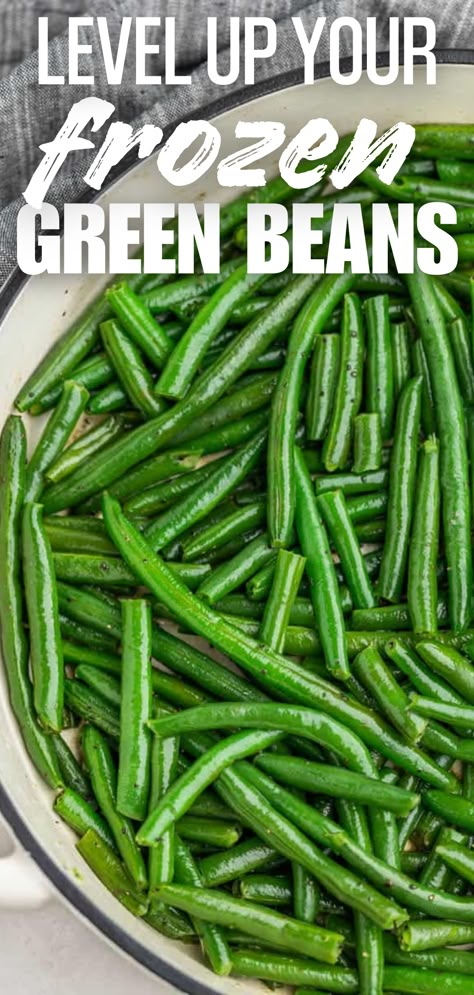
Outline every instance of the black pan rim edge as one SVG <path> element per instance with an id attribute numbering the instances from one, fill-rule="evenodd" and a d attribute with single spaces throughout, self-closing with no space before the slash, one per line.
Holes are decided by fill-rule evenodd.
<path id="1" fill-rule="evenodd" d="M 216 990 L 196 980 L 151 951 L 103 912 L 73 881 L 69 874 L 60 868 L 49 855 L 15 807 L 4 788 L 0 783 L 0 813 L 12 830 L 15 837 L 29 854 L 62 897 L 86 920 L 116 946 L 140 965 L 187 995 L 216 995 Z M 282 73 L 251 87 L 247 87 L 211 103 L 201 109 L 199 113 L 204 119 L 211 119 L 231 110 L 239 105 L 304 82 L 302 68 Z M 25 276 L 17 266 L 0 290 L 0 322 L 4 317 L 29 277 Z M 441 65 L 474 65 L 474 50 L 464 49 L 436 50 L 437 62 Z M 109 186 L 136 165 L 136 159 L 127 158 L 112 175 Z M 324 63 L 315 68 L 315 80 L 329 77 L 329 63 Z M 388 53 L 380 53 L 377 57 L 377 66 L 382 67 L 388 65 Z M 349 58 L 341 61 L 342 72 L 349 71 L 353 61 Z M 180 121 L 176 121 L 166 129 L 164 138 Z M 96 193 L 88 199 L 95 199 Z"/>

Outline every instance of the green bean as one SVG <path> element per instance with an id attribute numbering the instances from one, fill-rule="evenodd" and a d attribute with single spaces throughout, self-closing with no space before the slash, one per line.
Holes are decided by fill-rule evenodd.
<path id="1" fill-rule="evenodd" d="M 383 808 L 398 815 L 407 815 L 419 803 L 419 796 L 398 787 L 353 771 L 349 771 L 333 766 L 312 762 L 296 757 L 281 757 L 268 753 L 256 758 L 257 766 L 285 784 L 313 793 L 326 795 L 330 797 L 343 798 L 361 803 Z"/>
<path id="2" fill-rule="evenodd" d="M 417 953 L 402 951 L 393 937 L 386 935 L 384 939 L 384 948 L 387 961 L 390 965 L 395 964 L 415 968 L 426 968 L 441 972 L 441 978 L 444 972 L 456 972 L 460 975 L 472 975 L 474 971 L 474 956 L 466 951 L 444 950 Z"/>
<path id="3" fill-rule="evenodd" d="M 411 920 L 400 928 L 397 935 L 401 950 L 414 952 L 428 950 L 448 946 L 455 946 L 474 942 L 474 926 L 458 923 L 424 919 L 426 920 Z"/>
<path id="4" fill-rule="evenodd" d="M 436 564 L 438 555 L 440 506 L 439 485 L 439 453 L 437 440 L 432 436 L 423 446 L 416 487 L 417 499 L 415 506 L 408 563 L 408 602 L 411 624 L 415 632 L 435 633 L 438 627 L 437 610 L 437 587 Z"/>
<path id="5" fill-rule="evenodd" d="M 362 398 L 362 386 L 364 343 L 364 328 L 362 311 L 358 297 L 354 294 L 347 294 L 344 299 L 339 372 L 332 415 L 323 448 L 323 460 L 326 468 L 329 472 L 339 469 L 343 469 L 347 463 L 352 443 L 353 419 L 358 414 Z"/>
<path id="6" fill-rule="evenodd" d="M 90 391 L 107 384 L 114 379 L 114 370 L 107 356 L 103 352 L 99 352 L 86 359 L 71 371 L 71 379 L 86 388 Z M 63 385 L 60 381 L 56 386 L 51 388 L 47 393 L 41 395 L 28 409 L 31 415 L 38 415 L 54 407 L 61 395 Z"/>
<path id="7" fill-rule="evenodd" d="M 93 518 L 89 523 L 82 525 L 79 521 L 76 528 L 74 518 L 66 519 L 72 527 L 66 529 L 58 523 L 62 520 L 58 517 L 57 523 L 54 519 L 48 519 L 45 516 L 44 521 L 45 531 L 54 554 L 58 553 L 69 554 L 73 553 L 94 555 L 105 554 L 108 558 L 112 557 L 116 558 L 116 551 L 106 534 L 105 529 L 103 534 L 96 532 L 93 526 Z"/>
<path id="8" fill-rule="evenodd" d="M 444 792 L 430 789 L 423 796 L 423 803 L 430 811 L 435 813 L 438 817 L 449 823 L 471 832 L 473 831 L 474 819 L 474 807 L 469 800 L 459 797 L 452 797 Z M 448 796 L 452 801 L 448 805 Z"/>
<path id="9" fill-rule="evenodd" d="M 328 428 L 333 407 L 334 398 L 339 371 L 340 347 L 340 340 L 339 336 L 325 334 L 318 337 L 315 344 L 311 367 L 309 387 L 306 402 L 306 430 L 308 439 L 316 441 L 323 440 Z"/>
<path id="10" fill-rule="evenodd" d="M 65 787 L 71 789 L 80 796 L 86 800 L 90 800 L 92 796 L 92 792 L 90 782 L 86 774 L 67 743 L 59 734 L 54 739 L 54 747 Z"/>
<path id="11" fill-rule="evenodd" d="M 294 439 L 302 384 L 306 363 L 316 337 L 346 291 L 350 290 L 353 280 L 352 273 L 324 277 L 303 307 L 294 324 L 290 336 L 286 360 L 272 401 L 270 423 L 267 465 L 268 491 L 268 521 L 272 544 L 276 546 L 284 546 L 288 544 L 295 512 L 295 502 Z"/>
<path id="12" fill-rule="evenodd" d="M 461 729 L 469 730 L 474 729 L 474 708 L 460 704 L 450 704 L 437 701 L 413 693 L 410 697 L 410 707 L 419 715 L 437 719 L 446 724 L 456 726 Z"/>
<path id="13" fill-rule="evenodd" d="M 386 468 L 359 473 L 351 472 L 332 473 L 329 475 L 317 475 L 315 481 L 315 489 L 318 496 L 329 491 L 342 490 L 346 497 L 379 491 L 386 488 L 389 478 L 389 474 Z M 365 415 L 361 417 L 374 417 Z"/>
<path id="14" fill-rule="evenodd" d="M 280 550 L 277 556 L 271 591 L 266 604 L 260 629 L 260 637 L 262 641 L 276 651 L 281 652 L 284 643 L 285 633 L 300 584 L 305 566 L 305 558 L 285 550 Z"/>
<path id="15" fill-rule="evenodd" d="M 154 737 L 152 744 L 151 761 L 151 780 L 148 807 L 148 814 L 150 814 L 168 790 L 175 779 L 179 754 L 179 740 L 175 737 L 166 738 Z M 158 884 L 172 881 L 174 876 L 175 848 L 175 833 L 173 824 L 162 836 L 154 847 L 150 849 L 148 864 L 150 894 L 153 895 L 154 890 Z"/>
<path id="16" fill-rule="evenodd" d="M 150 289 L 142 295 L 141 300 L 147 308 L 154 312 L 167 312 L 188 303 L 198 301 L 217 288 L 237 269 L 241 266 L 242 256 L 224 262 L 218 273 L 204 273 L 194 274 L 169 281 L 165 286 L 159 285 Z"/>
<path id="17" fill-rule="evenodd" d="M 99 334 L 99 324 L 109 316 L 109 306 L 102 296 L 92 303 L 64 336 L 58 340 L 21 389 L 16 398 L 15 405 L 20 412 L 31 410 L 32 406 L 53 388 L 62 383 L 98 342 Z"/>
<path id="18" fill-rule="evenodd" d="M 97 693 L 78 680 L 65 679 L 65 702 L 75 714 L 97 726 L 101 731 L 115 739 L 119 739 L 120 727 L 120 719 L 118 709 L 112 706 L 102 695 Z"/>
<path id="19" fill-rule="evenodd" d="M 467 659 L 454 649 L 448 646 L 444 646 L 438 642 L 423 641 L 417 643 L 417 651 L 428 667 L 445 680 L 470 704 L 474 704 L 474 667 Z"/>
<path id="20" fill-rule="evenodd" d="M 338 958 L 343 940 L 342 936 L 308 923 L 304 923 L 252 903 L 219 892 L 176 885 L 163 885 L 159 890 L 160 899 L 167 904 L 174 906 L 215 924 L 235 927 L 257 938 L 308 955 L 312 954 L 325 963 L 335 963 Z"/>
<path id="21" fill-rule="evenodd" d="M 448 150 L 454 159 L 474 159 L 473 132 L 471 124 L 430 124 L 417 125 L 414 150 L 419 156 L 422 149 L 429 149 L 429 157 L 435 159 L 446 159 Z"/>
<path id="22" fill-rule="evenodd" d="M 373 518 L 385 512 L 388 506 L 388 495 L 387 491 L 378 491 L 373 493 L 363 494 L 358 494 L 354 497 L 348 498 L 346 502 L 348 514 L 352 522 L 355 526 L 360 526 L 361 523 L 366 523 L 373 527 Z M 359 531 L 356 527 L 356 533 L 360 539 Z M 384 522 L 383 534 L 385 535 L 386 530 Z"/>
<path id="23" fill-rule="evenodd" d="M 272 876 L 261 874 L 251 874 L 234 882 L 234 894 L 248 901 L 275 906 L 279 905 L 286 906 L 291 903 L 293 896 L 293 890 L 288 877 L 280 876 Z M 295 913 L 295 919 L 299 918 Z M 298 867 L 301 865 L 293 865 Z"/>
<path id="24" fill-rule="evenodd" d="M 353 469 L 356 474 L 363 474 L 372 471 L 376 471 L 381 467 L 382 453 L 382 443 L 380 417 L 378 412 L 358 414 L 353 420 L 354 436 L 354 454 Z"/>
<path id="25" fill-rule="evenodd" d="M 474 200 L 473 191 L 462 186 L 443 182 L 430 177 L 410 176 L 400 176 L 391 184 L 387 184 L 380 180 L 375 170 L 367 167 L 361 175 L 361 179 L 366 182 L 370 189 L 396 201 L 422 203 L 448 199 L 450 203 L 459 204 L 472 204 Z"/>
<path id="26" fill-rule="evenodd" d="M 359 991 L 358 971 L 339 967 L 330 967 L 307 959 L 301 960 L 276 953 L 238 949 L 233 952 L 233 972 L 241 977 L 257 978 L 269 982 L 274 982 L 278 985 L 311 985 L 311 988 L 299 988 L 295 995 L 319 995 L 316 987 L 335 994 L 350 995 Z"/>
<path id="27" fill-rule="evenodd" d="M 164 513 L 146 529 L 146 536 L 153 549 L 159 549 L 172 540 L 214 508 L 223 498 L 227 497 L 240 482 L 245 479 L 257 463 L 263 451 L 267 433 L 264 428 L 254 438 L 234 453 L 220 461 L 207 480 Z"/>
<path id="28" fill-rule="evenodd" d="M 376 604 L 371 584 L 353 525 L 347 509 L 343 491 L 337 490 L 332 492 L 327 492 L 317 497 L 317 507 L 328 530 L 329 535 L 336 550 L 349 590 L 353 604 L 355 608 L 371 608 Z"/>
<path id="29" fill-rule="evenodd" d="M 150 846 L 166 832 L 174 822 L 185 814 L 204 789 L 214 782 L 222 770 L 237 760 L 267 747 L 280 740 L 282 735 L 277 732 L 257 732 L 238 733 L 223 740 L 211 748 L 204 756 L 200 758 L 179 778 L 150 814 L 138 832 L 137 839 L 140 845 Z M 158 729 L 161 719 L 154 720 L 153 728 Z"/>
<path id="30" fill-rule="evenodd" d="M 33 679 L 34 705 L 41 724 L 47 729 L 55 731 L 61 730 L 63 723 L 64 691 L 64 673 L 58 609 L 58 600 L 51 549 L 42 524 L 42 506 L 35 504 L 26 504 L 23 511 L 22 532 L 23 560 L 25 592 L 30 634 L 30 654 Z"/>
<path id="31" fill-rule="evenodd" d="M 173 436 L 173 445 L 181 445 L 187 449 L 189 443 L 193 442 L 193 446 L 199 447 L 201 437 L 208 438 L 214 435 L 218 438 L 227 439 L 225 433 L 235 432 L 237 424 L 248 415 L 268 404 L 273 394 L 277 381 L 277 375 L 273 373 L 262 373 L 251 377 L 250 382 L 246 379 L 239 379 L 231 391 L 215 403 L 211 403 L 194 418 L 183 428 L 178 430 Z"/>
<path id="32" fill-rule="evenodd" d="M 20 418 L 11 415 L 6 421 L 1 436 L 0 451 L 0 614 L 3 660 L 5 668 L 11 705 L 19 726 L 29 756 L 46 782 L 53 788 L 61 787 L 62 777 L 53 740 L 45 735 L 37 724 L 28 667 L 28 646 L 24 623 L 24 607 L 21 580 L 20 530 L 25 484 L 26 456 L 26 438 L 24 426 Z"/>
<path id="33" fill-rule="evenodd" d="M 133 574 L 120 559 L 115 556 L 102 556 L 79 553 L 60 553 L 54 552 L 52 557 L 55 574 L 58 580 L 66 581 L 76 584 L 83 584 L 102 585 L 116 587 L 129 587 L 134 585 L 135 579 Z"/>
<path id="34" fill-rule="evenodd" d="M 66 822 L 82 837 L 90 828 L 111 848 L 115 847 L 114 840 L 105 821 L 91 806 L 86 800 L 70 788 L 66 789 L 58 795 L 54 802 L 53 808 L 60 816 Z"/>
<path id="35" fill-rule="evenodd" d="M 154 908 L 144 917 L 147 924 L 166 937 L 183 942 L 195 943 L 197 934 L 188 918 L 183 914 L 177 912 L 177 910 L 165 909 L 162 905 Z"/>
<path id="36" fill-rule="evenodd" d="M 234 590 L 246 581 L 264 565 L 277 557 L 277 551 L 269 545 L 269 538 L 266 533 L 257 537 L 233 557 L 216 567 L 204 580 L 198 589 L 199 596 L 206 601 L 211 604 L 220 599 L 230 592 Z"/>
<path id="37" fill-rule="evenodd" d="M 378 594 L 389 601 L 399 601 L 405 577 L 407 562 L 414 502 L 419 426 L 420 420 L 421 378 L 417 377 L 409 381 L 401 393 L 397 409 L 393 450 L 390 468 L 389 493 L 387 512 L 387 529 L 377 588 Z"/>
<path id="38" fill-rule="evenodd" d="M 274 848 L 257 837 L 252 836 L 228 850 L 205 857 L 200 861 L 199 867 L 204 886 L 210 887 L 229 882 L 258 869 L 272 870 L 281 865 L 283 859 Z"/>
<path id="39" fill-rule="evenodd" d="M 349 677 L 349 670 L 342 612 L 338 591 L 338 586 L 326 531 L 321 519 L 314 496 L 310 477 L 300 450 L 295 449 L 296 500 L 296 526 L 311 583 L 311 590 L 314 612 L 317 620 L 327 668 L 332 674 L 343 679 Z"/>
<path id="40" fill-rule="evenodd" d="M 389 315 L 388 308 L 388 295 L 382 295 L 369 298 L 365 303 L 364 308 L 367 325 L 367 371 L 366 394 L 367 408 L 369 412 L 378 412 L 380 416 L 382 439 L 386 440 L 391 437 L 394 405 L 394 384 Z"/>
<path id="41" fill-rule="evenodd" d="M 189 625 L 195 633 L 203 635 L 278 697 L 323 709 L 348 724 L 377 750 L 386 751 L 397 764 L 418 773 L 422 769 L 425 777 L 441 787 L 455 787 L 455 778 L 442 771 L 419 751 L 400 744 L 398 740 L 373 712 L 360 706 L 355 707 L 328 683 L 313 675 L 309 678 L 302 668 L 265 647 L 227 623 L 220 616 L 205 605 L 176 580 L 161 559 L 152 553 L 147 543 L 126 519 L 114 499 L 104 496 L 104 512 L 107 528 L 123 557 L 136 572 L 140 580 L 149 587 L 153 594 L 175 611 L 182 623 Z M 373 634 L 352 634 L 352 653 L 374 639 Z M 309 629 L 310 634 L 312 643 L 314 635 Z"/>
<path id="42" fill-rule="evenodd" d="M 229 515 L 186 539 L 183 544 L 183 560 L 192 560 L 197 559 L 219 548 L 229 540 L 248 531 L 248 529 L 262 524 L 265 519 L 265 506 L 263 502 L 255 502 L 230 513 Z"/>
<path id="43" fill-rule="evenodd" d="M 201 452 L 189 452 L 184 448 L 163 453 L 139 465 L 133 470 L 118 480 L 109 488 L 109 492 L 119 500 L 123 501 L 153 485 L 182 475 L 186 476 L 190 471 L 194 471 L 199 463 Z M 96 502 L 93 498 L 88 504 L 93 502 L 100 508 L 100 498 L 98 497 Z"/>
<path id="44" fill-rule="evenodd" d="M 259 355 L 285 330 L 309 293 L 314 283 L 314 277 L 309 275 L 296 278 L 251 325 L 243 329 L 224 351 L 221 357 L 199 377 L 187 397 L 168 412 L 131 432 L 124 443 L 116 441 L 107 448 L 107 459 L 97 453 L 88 463 L 87 474 L 77 470 L 65 481 L 49 489 L 47 511 L 51 512 L 83 502 L 86 498 L 112 483 L 129 469 L 172 441 L 178 445 L 177 430 L 185 427 L 210 405 L 216 402 L 247 369 L 255 357 Z"/>
<path id="45" fill-rule="evenodd" d="M 89 413 L 95 415 L 108 414 L 116 411 L 121 412 L 128 407 L 130 402 L 127 394 L 121 385 L 117 380 L 114 380 L 92 396 L 87 406 Z"/>
<path id="46" fill-rule="evenodd" d="M 154 394 L 152 377 L 143 360 L 139 349 L 132 340 L 128 338 L 116 320 L 109 320 L 101 325 L 101 335 L 105 348 L 114 367 L 121 386 L 125 392 L 132 406 L 136 408 L 147 418 L 153 418 L 165 410 L 166 406 L 162 400 Z"/>
<path id="47" fill-rule="evenodd" d="M 205 922 L 192 916 L 191 921 L 195 930 L 200 938 L 205 953 L 215 973 L 222 976 L 230 973 L 232 966 L 231 955 L 223 932 L 217 924 Z M 203 887 L 199 871 L 187 846 L 180 838 L 176 836 L 175 843 L 175 853 L 174 858 L 177 881 L 183 886 L 192 888 L 193 892 Z"/>
<path id="48" fill-rule="evenodd" d="M 127 283 L 118 283 L 109 288 L 105 294 L 110 307 L 127 334 L 156 368 L 161 369 L 172 349 L 172 342 L 161 325 L 155 321 L 146 302 L 146 297 L 138 297 Z"/>
<path id="49" fill-rule="evenodd" d="M 158 383 L 158 392 L 166 397 L 179 398 L 184 396 L 209 346 L 226 324 L 235 306 L 242 301 L 264 281 L 264 276 L 248 273 L 246 262 L 237 267 L 202 306 L 175 348 L 169 358 Z"/>
<path id="50" fill-rule="evenodd" d="M 450 603 L 450 620 L 455 631 L 461 631 L 467 627 L 471 618 L 472 570 L 470 547 L 470 515 L 467 458 L 463 410 L 445 324 L 433 291 L 433 285 L 430 277 L 417 271 L 414 275 L 406 277 L 427 357 L 439 419 L 438 431 L 440 440 L 440 478 Z"/>
<path id="51" fill-rule="evenodd" d="M 240 840 L 242 833 L 242 826 L 238 823 L 208 818 L 194 817 L 190 815 L 185 815 L 176 824 L 176 831 L 183 840 L 202 844 L 212 850 L 216 849 L 231 848 Z"/>
<path id="52" fill-rule="evenodd" d="M 367 689 L 388 719 L 410 743 L 417 743 L 424 734 L 427 723 L 418 719 L 408 712 L 408 697 L 400 686 L 376 649 L 372 647 L 367 647 L 353 660 L 353 667 L 355 675 Z"/>
<path id="53" fill-rule="evenodd" d="M 123 434 L 126 423 L 122 416 L 112 416 L 95 427 L 91 429 L 71 444 L 65 450 L 46 471 L 47 481 L 56 481 L 65 477 L 92 454 L 102 448 L 110 441 L 117 436 Z"/>
<path id="54" fill-rule="evenodd" d="M 73 640 L 80 645 L 83 644 L 89 648 L 102 652 L 115 651 L 117 643 L 116 640 L 82 623 L 72 619 L 64 614 L 60 611 L 59 617 L 62 639 Z"/>
<path id="55" fill-rule="evenodd" d="M 107 742 L 101 733 L 92 726 L 85 726 L 82 736 L 82 745 L 93 788 L 99 807 L 109 826 L 118 850 L 136 886 L 142 891 L 147 885 L 147 875 L 143 858 L 135 842 L 131 822 L 119 813 L 116 806 L 117 777 L 111 752 Z"/>
<path id="56" fill-rule="evenodd" d="M 407 321 L 392 324 L 391 329 L 391 340 L 392 356 L 393 378 L 394 404 L 396 404 L 400 393 L 406 383 L 410 379 L 411 373 L 411 343 L 410 328 Z"/>
<path id="57" fill-rule="evenodd" d="M 462 316 L 449 323 L 447 327 L 448 335 L 453 354 L 460 391 L 463 398 L 466 404 L 474 404 L 474 367 L 471 352 L 471 344 L 466 319 Z"/>
<path id="58" fill-rule="evenodd" d="M 218 460 L 207 463 L 193 470 L 189 473 L 185 473 L 147 488 L 134 494 L 126 500 L 124 506 L 129 513 L 148 516 L 171 506 L 191 491 L 205 483 L 216 470 L 215 462 L 221 465 L 223 461 L 222 457 Z"/>
<path id="59" fill-rule="evenodd" d="M 148 603 L 142 599 L 122 600 L 122 630 L 121 707 L 121 725 L 117 791 L 117 808 L 120 813 L 132 819 L 143 820 L 146 814 L 150 787 L 150 769 L 151 739 L 146 723 L 151 713 L 151 613 Z"/>
<path id="60" fill-rule="evenodd" d="M 450 870 L 437 851 L 439 846 L 463 843 L 467 843 L 467 837 L 459 833 L 450 827 L 443 826 L 440 819 L 440 828 L 435 834 L 435 846 L 430 853 L 419 878 L 420 883 L 428 887 L 453 891 L 453 875 Z"/>
<path id="61" fill-rule="evenodd" d="M 245 767 L 245 778 L 268 799 L 269 803 L 285 817 L 319 844 L 328 847 L 340 856 L 382 892 L 388 891 L 392 898 L 403 903 L 409 908 L 442 918 L 451 918 L 466 922 L 474 921 L 474 902 L 472 897 L 462 897 L 441 891 L 433 891 L 420 885 L 394 867 L 390 867 L 383 861 L 373 856 L 352 840 L 342 828 L 284 789 L 250 765 L 239 763 L 234 769 L 241 775 Z"/>
<path id="62" fill-rule="evenodd" d="M 432 384 L 425 351 L 422 340 L 417 338 L 414 343 L 412 349 L 412 358 L 415 375 L 422 377 L 421 412 L 421 421 L 425 437 L 428 437 L 436 432 L 436 418 L 434 408 L 434 401 Z"/>
<path id="63" fill-rule="evenodd" d="M 474 180 L 474 165 L 461 161 L 447 159 L 436 161 L 436 167 L 439 178 L 444 181 L 466 183 L 471 185 Z"/>
<path id="64" fill-rule="evenodd" d="M 384 650 L 387 655 L 408 678 L 410 682 L 421 694 L 446 704 L 462 704 L 462 698 L 441 678 L 431 672 L 422 662 L 414 651 L 395 638 L 386 644 Z"/>
<path id="65" fill-rule="evenodd" d="M 93 829 L 89 829 L 75 846 L 95 874 L 109 891 L 131 912 L 138 917 L 146 915 L 148 908 L 147 900 L 136 888 L 134 883 L 116 854 Z"/>
<path id="66" fill-rule="evenodd" d="M 49 467 L 61 453 L 79 418 L 86 405 L 88 394 L 85 388 L 78 385 L 71 381 L 66 381 L 57 407 L 50 417 L 41 438 L 27 467 L 25 487 L 25 502 L 33 502 L 37 500 L 43 489 L 44 477 Z"/>
<path id="67" fill-rule="evenodd" d="M 121 701 L 121 695 L 120 682 L 108 672 L 104 673 L 101 669 L 85 664 L 80 664 L 75 671 L 75 678 L 80 681 L 84 682 L 87 686 L 98 692 L 106 701 L 116 709 L 120 709 Z M 120 659 L 119 662 L 119 668 L 112 673 L 120 673 Z"/>

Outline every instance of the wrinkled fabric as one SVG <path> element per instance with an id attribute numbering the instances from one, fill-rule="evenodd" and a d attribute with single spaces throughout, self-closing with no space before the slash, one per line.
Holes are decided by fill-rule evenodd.
<path id="1" fill-rule="evenodd" d="M 207 16 L 218 16 L 219 70 L 224 73 L 228 64 L 228 18 L 234 16 L 273 17 L 278 23 L 278 45 L 276 55 L 257 64 L 256 82 L 302 66 L 302 55 L 290 17 L 300 16 L 309 35 L 316 17 L 327 16 L 328 24 L 338 16 L 352 16 L 364 24 L 366 16 L 377 16 L 379 52 L 387 48 L 388 16 L 429 16 L 437 22 L 437 48 L 474 48 L 474 0 L 381 0 L 320 0 L 304 3 L 300 0 L 163 0 L 14 0 L 0 0 L 0 133 L 2 137 L 0 157 L 0 282 L 4 282 L 16 264 L 16 215 L 24 201 L 21 195 L 41 158 L 40 145 L 53 139 L 73 103 L 91 94 L 111 100 L 117 108 L 112 120 L 126 121 L 136 127 L 147 122 L 162 127 L 191 116 L 208 103 L 244 86 L 241 78 L 229 87 L 217 86 L 209 81 L 205 65 Z M 135 85 L 133 57 L 120 86 L 109 86 L 104 76 L 99 44 L 93 45 L 93 54 L 81 57 L 81 73 L 95 75 L 95 86 L 38 85 L 37 33 L 39 15 L 49 17 L 49 72 L 56 75 L 67 74 L 68 50 L 67 19 L 72 16 L 107 17 L 113 48 L 123 16 L 176 16 L 177 68 L 192 75 L 192 86 Z M 70 155 L 48 191 L 48 201 L 61 209 L 64 203 L 90 196 L 90 189 L 82 179 L 95 150 Z M 318 61 L 328 60 L 328 31 L 324 32 L 318 48 Z M 147 32 L 148 43 L 161 43 L 162 27 Z M 153 74 L 164 70 L 162 53 L 153 57 Z M 342 55 L 350 55 L 350 34 L 342 37 Z M 96 137 L 97 144 L 111 122 Z"/>

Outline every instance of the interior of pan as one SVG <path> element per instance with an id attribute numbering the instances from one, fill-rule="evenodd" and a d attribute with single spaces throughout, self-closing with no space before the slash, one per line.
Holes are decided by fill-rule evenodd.
<path id="1" fill-rule="evenodd" d="M 232 995 L 268 990 L 258 984 L 214 977 L 190 948 L 169 941 L 132 916 L 110 896 L 82 862 L 74 847 L 74 836 L 53 813 L 51 792 L 43 785 L 27 758 L 9 705 L 4 673 L 0 668 L 0 726 L 3 744 L 0 753 L 0 809 L 17 835 L 58 889 L 90 923 L 139 963 L 190 993 Z M 472 122 L 473 67 L 470 53 L 451 53 L 443 58 L 450 64 L 439 65 L 437 86 L 427 86 L 423 66 L 416 67 L 413 86 L 404 86 L 402 79 L 388 87 L 371 85 L 365 77 L 358 84 L 344 88 L 323 77 L 310 87 L 284 77 L 270 85 L 270 90 L 236 106 L 232 97 L 228 109 L 222 101 L 216 121 L 222 136 L 222 156 L 235 150 L 234 128 L 238 120 L 283 120 L 289 140 L 311 117 L 328 117 L 341 135 L 355 127 L 361 117 L 373 118 L 382 128 L 400 120 L 408 122 Z M 0 333 L 0 426 L 4 422 L 19 388 L 54 342 L 107 282 L 102 276 L 41 276 L 26 280 L 11 300 L 11 285 L 0 300 L 0 312 L 3 316 Z M 97 199 L 102 206 L 115 202 L 225 201 L 236 193 L 218 187 L 214 168 L 199 184 L 177 190 L 165 183 L 158 173 L 153 156 L 125 173 Z M 30 440 L 40 430 L 40 421 L 27 419 Z M 277 155 L 268 161 L 268 174 L 276 173 Z"/>

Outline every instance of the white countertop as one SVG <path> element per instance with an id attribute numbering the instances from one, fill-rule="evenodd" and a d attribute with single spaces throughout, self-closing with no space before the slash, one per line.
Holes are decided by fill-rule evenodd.
<path id="1" fill-rule="evenodd" d="M 60 900 L 54 898 L 40 910 L 24 912 L 0 912 L 0 991 L 20 995 L 63 995 L 67 989 L 68 995 L 103 995 L 107 991 L 113 991 L 115 995 L 130 995 L 131 991 L 143 995 L 177 995 L 177 990 L 147 973 L 120 954 L 106 941 L 89 928 Z M 0 824 L 0 856 L 8 851 L 8 836 Z"/>

